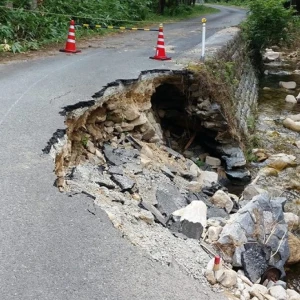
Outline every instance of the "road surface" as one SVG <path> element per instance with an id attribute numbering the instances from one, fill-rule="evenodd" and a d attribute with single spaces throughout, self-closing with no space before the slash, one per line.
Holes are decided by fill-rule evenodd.
<path id="1" fill-rule="evenodd" d="M 120 236 L 119 232 L 113 228 L 105 213 L 98 208 L 95 215 L 87 212 L 92 200 L 83 196 L 69 197 L 60 193 L 53 185 L 55 178 L 53 171 L 54 164 L 50 156 L 42 154 L 42 150 L 54 131 L 59 128 L 64 128 L 64 118 L 58 114 L 63 106 L 90 99 L 92 95 L 109 82 L 119 78 L 133 78 L 138 76 L 139 72 L 146 69 L 171 68 L 175 66 L 177 57 L 185 51 L 194 47 L 201 42 L 200 19 L 186 22 L 165 25 L 164 30 L 166 47 L 174 59 L 168 63 L 149 59 L 154 53 L 157 37 L 155 32 L 132 32 L 91 41 L 89 48 L 84 48 L 81 54 L 67 55 L 58 51 L 48 56 L 23 61 L 0 64 L 0 139 L 1 143 L 0 160 L 0 242 L 0 299 L 5 300 L 17 299 L 24 300 L 42 299 L 61 300 L 107 299 L 112 300 L 142 299 L 146 300 L 159 299 L 222 299 L 222 295 L 215 295 L 209 290 L 177 270 L 155 263 Z M 207 16 L 208 36 L 225 27 L 236 25 L 245 17 L 245 11 L 227 7 L 217 14 Z"/>

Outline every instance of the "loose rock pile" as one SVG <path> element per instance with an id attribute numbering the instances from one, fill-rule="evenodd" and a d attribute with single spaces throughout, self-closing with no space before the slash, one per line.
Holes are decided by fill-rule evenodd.
<path id="1" fill-rule="evenodd" d="M 135 245 L 140 246 L 155 259 L 172 266 L 181 268 L 199 280 L 204 281 L 202 274 L 207 265 L 211 266 L 210 257 L 218 252 L 222 255 L 228 269 L 220 270 L 217 275 L 208 268 L 205 272 L 206 278 L 218 291 L 223 286 L 241 299 L 249 299 L 262 293 L 268 299 L 296 299 L 295 294 L 288 290 L 283 292 L 292 294 L 294 298 L 271 298 L 275 290 L 285 286 L 284 281 L 278 281 L 271 290 L 272 281 L 263 283 L 268 287 L 252 283 L 260 282 L 261 277 L 270 265 L 276 266 L 276 270 L 280 270 L 280 277 L 285 274 L 283 267 L 289 256 L 288 233 L 287 234 L 289 220 L 300 221 L 290 214 L 285 217 L 283 210 L 285 198 L 271 198 L 268 193 L 264 192 L 254 185 L 248 186 L 241 200 L 235 195 L 228 193 L 227 189 L 218 183 L 219 176 L 217 170 L 205 171 L 201 169 L 192 161 L 166 146 L 143 142 L 135 139 L 130 135 L 122 134 L 110 144 L 106 143 L 101 150 L 87 142 L 86 147 L 91 153 L 99 152 L 97 156 L 99 160 L 92 160 L 74 167 L 67 176 L 66 187 L 70 193 L 87 193 L 95 198 L 95 203 L 106 211 L 114 226 Z M 241 270 L 237 272 L 231 269 L 233 267 Z M 211 161 L 210 156 L 207 161 Z"/>
<path id="2" fill-rule="evenodd" d="M 64 141 L 59 134 L 58 143 L 50 150 L 55 154 L 57 180 L 56 184 L 61 191 L 71 193 L 85 193 L 94 198 L 94 203 L 106 211 L 114 226 L 119 229 L 124 237 L 143 249 L 153 258 L 173 267 L 180 268 L 192 276 L 205 283 L 203 272 L 216 291 L 224 288 L 229 289 L 239 299 L 300 299 L 299 293 L 285 289 L 284 275 L 284 267 L 287 262 L 294 262 L 298 259 L 290 256 L 299 252 L 294 250 L 298 240 L 290 231 L 299 224 L 299 218 L 292 213 L 286 214 L 286 197 L 276 194 L 272 189 L 257 185 L 256 180 L 248 186 L 241 197 L 231 194 L 223 185 L 228 179 L 245 181 L 250 180 L 250 172 L 244 168 L 246 161 L 242 151 L 237 145 L 231 146 L 226 130 L 214 136 L 223 142 L 216 145 L 216 152 L 221 156 L 215 157 L 201 151 L 193 143 L 193 138 L 189 138 L 189 145 L 182 151 L 184 155 L 167 146 L 166 138 L 171 136 L 163 131 L 158 120 L 172 115 L 171 109 L 159 107 L 156 112 L 151 109 L 150 95 L 157 83 L 152 79 L 152 85 L 138 85 L 131 91 L 118 83 L 101 92 L 102 101 L 90 103 L 91 108 L 79 107 L 67 117 L 67 134 Z M 195 94 L 196 105 L 187 107 L 201 117 L 203 128 L 221 130 L 224 119 L 209 98 L 205 100 L 198 95 L 195 86 L 189 90 Z M 266 167 L 258 175 L 275 172 L 298 165 L 293 157 L 284 155 L 270 155 L 261 150 L 256 152 L 266 163 Z M 223 256 L 223 267 L 215 272 L 211 258 L 217 255 Z M 173 140 L 172 147 L 178 150 Z"/>

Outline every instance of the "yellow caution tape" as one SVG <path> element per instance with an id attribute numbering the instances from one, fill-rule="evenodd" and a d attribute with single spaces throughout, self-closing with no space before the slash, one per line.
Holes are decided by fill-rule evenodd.
<path id="1" fill-rule="evenodd" d="M 76 24 L 77 26 L 81 26 L 87 28 L 92 28 L 90 29 L 96 28 L 111 29 L 124 30 L 147 31 L 159 31 L 158 29 L 150 28 L 144 28 L 128 27 L 120 26 L 122 27 L 112 26 L 107 26 L 96 24 L 98 25 L 88 24 Z"/>

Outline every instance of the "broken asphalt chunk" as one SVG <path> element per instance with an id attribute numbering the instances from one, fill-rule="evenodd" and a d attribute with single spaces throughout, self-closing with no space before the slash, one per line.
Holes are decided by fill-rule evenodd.
<path id="1" fill-rule="evenodd" d="M 107 144 L 105 144 L 103 148 L 103 152 L 107 161 L 111 164 L 117 166 L 119 166 L 126 163 L 135 162 L 139 162 L 140 160 L 138 151 L 134 149 L 129 149 L 131 150 L 119 148 L 116 149 Z"/>
<path id="2" fill-rule="evenodd" d="M 134 181 L 130 178 L 126 176 L 114 174 L 111 177 L 112 180 L 120 187 L 122 192 L 126 191 L 130 191 L 133 187 L 135 185 L 135 181 Z"/>
<path id="3" fill-rule="evenodd" d="M 156 220 L 164 226 L 166 226 L 166 219 L 155 206 L 144 201 L 143 200 L 140 204 L 141 207 L 151 212 L 154 216 Z"/>

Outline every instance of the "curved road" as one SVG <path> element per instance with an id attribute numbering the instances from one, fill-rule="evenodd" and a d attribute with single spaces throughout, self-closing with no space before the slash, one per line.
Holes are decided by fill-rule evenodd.
<path id="1" fill-rule="evenodd" d="M 82 195 L 70 198 L 62 194 L 54 187 L 53 161 L 50 156 L 40 154 L 55 129 L 64 128 L 64 118 L 59 115 L 62 106 L 73 104 L 79 101 L 87 100 L 105 84 L 118 78 L 128 78 L 137 77 L 140 71 L 147 69 L 176 67 L 176 58 L 184 51 L 196 46 L 201 40 L 199 25 L 200 19 L 191 21 L 166 25 L 164 31 L 167 49 L 173 49 L 172 62 L 164 62 L 148 59 L 154 52 L 158 33 L 140 32 L 133 32 L 92 41 L 90 48 L 85 48 L 81 54 L 72 55 L 56 52 L 50 56 L 24 61 L 0 64 L 0 159 L 1 163 L 0 170 L 0 299 L 5 300 L 17 299 L 24 300 L 45 299 L 58 300 L 84 300 L 97 299 L 101 300 L 152 299 L 222 299 L 221 295 L 215 295 L 195 281 L 176 270 L 153 262 L 136 248 L 129 244 L 113 227 L 104 212 L 98 208 L 94 215 L 87 211 L 92 201 Z M 244 11 L 227 7 L 222 9 L 220 13 L 207 17 L 208 36 L 225 27 L 238 24 L 245 16 Z"/>

